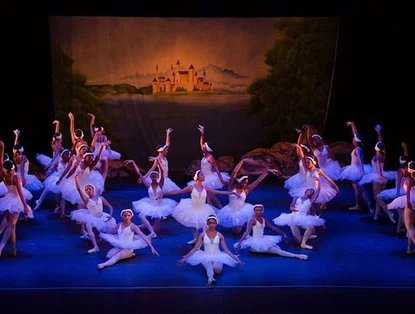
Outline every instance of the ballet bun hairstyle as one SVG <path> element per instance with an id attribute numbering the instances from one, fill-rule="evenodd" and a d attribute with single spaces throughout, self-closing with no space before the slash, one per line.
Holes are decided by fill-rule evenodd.
<path id="1" fill-rule="evenodd" d="M 6 153 L 4 153 L 3 156 L 3 161 L 9 160 L 10 159 L 8 154 Z"/>
<path id="2" fill-rule="evenodd" d="M 82 139 L 84 136 L 84 132 L 80 129 L 76 129 L 74 132 L 74 136 L 78 139 Z"/>
<path id="3" fill-rule="evenodd" d="M 97 132 L 104 132 L 104 127 L 99 125 L 94 125 L 94 131 Z"/>
<path id="4" fill-rule="evenodd" d="M 14 161 L 12 161 L 8 159 L 9 160 L 5 160 L 2 165 L 3 169 L 7 172 L 12 171 L 10 170 L 15 170 L 15 166 L 13 162 Z"/>
<path id="5" fill-rule="evenodd" d="M 208 142 L 205 142 L 204 146 L 207 151 L 209 152 L 213 152 L 214 150 L 214 148 L 212 144 Z"/>
<path id="6" fill-rule="evenodd" d="M 382 142 L 377 142 L 374 148 L 376 152 L 384 152 L 385 150 L 385 144 Z"/>
<path id="7" fill-rule="evenodd" d="M 166 150 L 168 147 L 168 145 L 166 144 L 161 143 L 163 144 L 158 144 L 156 147 L 156 151 L 158 152 L 162 152 Z"/>
<path id="8" fill-rule="evenodd" d="M 62 138 L 62 133 L 54 133 L 53 138 L 53 139 L 57 140 L 61 140 Z"/>
<path id="9" fill-rule="evenodd" d="M 405 156 L 400 156 L 399 159 L 399 164 L 402 166 L 404 166 L 408 164 L 408 158 Z"/>
<path id="10" fill-rule="evenodd" d="M 24 147 L 22 145 L 18 144 L 19 145 L 14 145 L 13 148 L 13 153 L 18 153 L 16 152 L 20 153 L 23 153 L 24 151 Z"/>

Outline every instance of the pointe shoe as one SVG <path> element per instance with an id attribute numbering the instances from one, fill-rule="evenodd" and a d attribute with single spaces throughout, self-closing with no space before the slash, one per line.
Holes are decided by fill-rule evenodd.
<path id="1" fill-rule="evenodd" d="M 163 219 L 161 220 L 166 220 L 168 218 L 165 216 L 161 218 Z"/>
<path id="2" fill-rule="evenodd" d="M 196 243 L 197 239 L 193 239 L 193 240 L 187 242 L 187 244 L 191 245 Z"/>
<path id="3" fill-rule="evenodd" d="M 97 266 L 98 270 L 101 270 L 106 267 L 105 266 L 104 264 L 98 264 Z"/>
<path id="4" fill-rule="evenodd" d="M 312 250 L 313 248 L 313 246 L 308 245 L 304 243 L 302 243 L 301 246 L 301 248 L 306 249 Z"/>
<path id="5" fill-rule="evenodd" d="M 89 237 L 87 233 L 85 233 L 81 235 L 80 238 L 81 239 L 88 239 Z"/>
<path id="6" fill-rule="evenodd" d="M 304 254 L 299 254 L 295 256 L 297 258 L 301 260 L 308 260 L 308 256 Z"/>
<path id="7" fill-rule="evenodd" d="M 33 211 L 36 211 L 40 206 L 41 205 L 39 200 L 36 200 L 35 203 L 36 205 L 33 209 Z"/>
<path id="8" fill-rule="evenodd" d="M 158 235 L 154 232 L 151 233 L 147 236 L 151 238 L 156 238 L 157 236 Z"/>
<path id="9" fill-rule="evenodd" d="M 350 207 L 349 210 L 360 211 L 361 210 L 360 206 L 353 206 L 355 207 Z"/>
<path id="10" fill-rule="evenodd" d="M 88 249 L 88 253 L 94 253 L 99 252 L 100 249 L 97 247 L 95 247 L 93 248 L 89 250 Z"/>
<path id="11" fill-rule="evenodd" d="M 208 286 L 212 286 L 215 282 L 216 280 L 213 278 L 209 278 L 208 281 Z"/>

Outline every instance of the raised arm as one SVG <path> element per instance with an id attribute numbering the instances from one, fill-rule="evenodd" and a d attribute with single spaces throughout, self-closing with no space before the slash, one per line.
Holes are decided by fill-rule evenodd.
<path id="1" fill-rule="evenodd" d="M 172 128 L 168 128 L 167 130 L 166 128 L 166 136 L 165 145 L 170 146 L 170 135 L 173 131 L 173 129 Z"/>
<path id="2" fill-rule="evenodd" d="M 240 170 L 244 163 L 251 163 L 253 160 L 253 158 L 243 158 L 235 167 L 232 172 L 230 177 L 230 181 L 228 183 L 228 188 L 229 190 L 233 190 L 235 187 L 235 183 L 236 177 L 237 177 Z"/>
<path id="3" fill-rule="evenodd" d="M 18 129 L 16 129 L 13 131 L 15 135 L 14 143 L 14 146 L 19 145 L 20 130 Z"/>
<path id="4" fill-rule="evenodd" d="M 200 125 L 199 124 L 198 129 L 200 132 L 201 133 L 200 138 L 200 146 L 202 151 L 203 151 L 205 142 L 205 131 L 204 126 Z"/>
<path id="5" fill-rule="evenodd" d="M 101 197 L 102 201 L 104 206 L 105 206 L 109 209 L 110 213 L 110 217 L 106 220 L 108 221 L 112 219 L 111 218 L 113 217 L 113 207 L 102 195 Z"/>
<path id="6" fill-rule="evenodd" d="M 375 131 L 377 132 L 378 138 L 378 142 L 383 142 L 382 132 L 381 134 L 381 132 L 382 128 L 380 124 L 377 124 L 375 127 Z"/>
<path id="7" fill-rule="evenodd" d="M 124 163 L 127 164 L 131 164 L 133 167 L 136 173 L 139 177 L 139 178 L 143 184 L 147 187 L 151 186 L 150 185 L 146 180 L 144 176 L 141 173 L 138 167 L 134 161 L 132 160 L 125 160 Z"/>
<path id="8" fill-rule="evenodd" d="M 60 133 L 60 121 L 56 120 L 55 120 L 51 123 L 55 125 L 55 133 Z"/>
<path id="9" fill-rule="evenodd" d="M 266 169 L 253 183 L 249 184 L 247 188 L 248 192 L 250 192 L 256 188 L 265 178 L 268 174 L 273 174 L 275 175 L 279 173 L 279 171 L 274 169 Z"/>
<path id="10" fill-rule="evenodd" d="M 76 188 L 81 198 L 85 204 L 87 204 L 89 200 L 89 198 L 85 196 L 85 194 L 83 192 L 79 182 L 78 173 L 75 177 L 75 182 Z"/>
<path id="11" fill-rule="evenodd" d="M 89 129 L 90 127 L 91 138 L 94 138 L 95 132 L 94 128 L 95 122 L 95 115 L 91 113 L 87 113 L 87 114 L 90 118 L 90 122 Z"/>
<path id="12" fill-rule="evenodd" d="M 311 204 L 314 204 L 316 201 L 319 195 L 321 188 L 321 182 L 320 178 L 315 178 L 315 179 L 317 182 L 317 188 L 315 192 L 311 198 L 310 200 Z"/>
<path id="13" fill-rule="evenodd" d="M 150 174 L 151 172 L 156 170 L 156 169 L 159 164 L 157 160 L 157 157 L 149 157 L 149 161 L 153 161 L 153 165 L 152 166 L 147 172 L 144 176 L 144 178 L 147 178 Z"/>
<path id="14" fill-rule="evenodd" d="M 408 151 L 407 144 L 406 142 L 402 142 L 401 144 L 403 151 L 403 156 L 407 157 L 409 156 Z"/>
<path id="15" fill-rule="evenodd" d="M 311 128 L 309 125 L 304 125 L 303 128 L 305 131 L 305 140 L 308 145 L 313 149 L 316 148 L 312 139 Z M 300 143 L 301 145 L 301 142 Z"/>
<path id="16" fill-rule="evenodd" d="M 69 112 L 68 116 L 70 120 L 70 130 L 71 140 L 74 145 L 76 142 L 75 132 L 75 128 L 74 115 L 71 113 L 73 112 Z"/>
<path id="17" fill-rule="evenodd" d="M 358 132 L 354 122 L 348 121 L 350 122 L 346 122 L 346 126 L 350 126 L 352 130 L 352 132 L 354 136 L 358 134 Z"/>
<path id="18" fill-rule="evenodd" d="M 0 141 L 0 166 L 2 167 L 4 160 L 4 152 L 5 148 L 4 143 L 1 139 Z M 1 171 L 0 169 L 0 173 L 3 173 L 2 169 Z"/>

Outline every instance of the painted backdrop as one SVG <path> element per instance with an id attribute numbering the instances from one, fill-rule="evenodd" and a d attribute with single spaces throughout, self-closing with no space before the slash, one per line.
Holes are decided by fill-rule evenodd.
<path id="1" fill-rule="evenodd" d="M 331 80 L 336 42 L 337 19 L 327 18 L 151 18 L 128 17 L 50 17 L 55 114 L 61 124 L 66 146 L 70 145 L 68 112 L 74 113 L 76 127 L 84 130 L 86 137 L 90 140 L 88 112 L 95 114 L 97 124 L 103 125 L 114 149 L 122 153 L 124 159 L 133 158 L 145 169 L 150 165 L 148 157 L 156 154 L 155 147 L 164 141 L 166 128 L 173 128 L 169 158 L 171 170 L 184 171 L 192 160 L 201 158 L 198 125 L 205 125 L 206 140 L 213 144 L 216 156 L 230 155 L 237 159 L 243 154 L 258 147 L 270 146 L 278 141 L 294 141 L 296 136 L 294 129 L 306 123 L 321 128 L 324 122 Z"/>

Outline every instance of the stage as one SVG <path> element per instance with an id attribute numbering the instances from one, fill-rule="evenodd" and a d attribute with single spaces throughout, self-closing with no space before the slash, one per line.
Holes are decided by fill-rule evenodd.
<path id="1" fill-rule="evenodd" d="M 368 311 L 409 313 L 414 304 L 415 280 L 415 256 L 406 255 L 406 234 L 396 235 L 396 227 L 384 215 L 376 222 L 368 212 L 357 212 L 346 210 L 353 205 L 353 191 L 349 184 L 339 183 L 341 192 L 329 205 L 323 216 L 326 220 L 327 230 L 318 230 L 318 238 L 310 241 L 315 250 L 303 250 L 292 241 L 279 244 L 285 250 L 309 255 L 309 260 L 305 261 L 277 256 L 271 256 L 241 251 L 240 258 L 247 264 L 233 268 L 225 266 L 214 287 L 207 287 L 207 279 L 202 266 L 177 265 L 177 260 L 192 248 L 186 242 L 191 239 L 191 232 L 170 217 L 162 222 L 160 234 L 152 241 L 160 256 L 153 256 L 148 248 L 136 251 L 136 256 L 99 271 L 96 264 L 103 262 L 110 245 L 100 241 L 101 252 L 89 255 L 86 251 L 92 247 L 89 241 L 80 239 L 80 228 L 70 219 L 63 220 L 52 214 L 54 206 L 52 195 L 45 201 L 41 209 L 35 212 L 35 220 L 19 221 L 17 228 L 17 257 L 7 256 L 8 245 L 0 261 L 0 297 L 2 305 L 9 309 L 5 313 L 16 312 L 23 308 L 57 313 L 61 312 L 164 313 L 228 313 L 238 311 L 244 313 L 304 313 L 307 309 L 316 312 L 340 313 L 363 309 Z M 287 211 L 291 200 L 283 185 L 283 181 L 275 178 L 270 178 L 247 196 L 250 203 L 262 203 L 265 207 L 264 217 L 270 220 Z M 104 195 L 114 207 L 114 217 L 120 222 L 119 214 L 121 209 L 131 207 L 131 202 L 147 195 L 147 189 L 133 183 L 110 179 Z M 229 247 L 239 239 L 228 230 L 220 228 Z M 226 204 L 226 197 L 220 196 L 221 203 Z M 177 200 L 188 195 L 172 197 Z M 266 229 L 266 234 L 273 234 L 272 230 Z M 291 235 L 288 227 L 282 229 Z"/>

